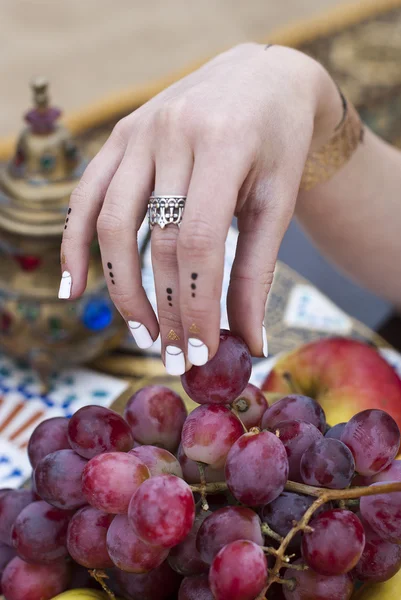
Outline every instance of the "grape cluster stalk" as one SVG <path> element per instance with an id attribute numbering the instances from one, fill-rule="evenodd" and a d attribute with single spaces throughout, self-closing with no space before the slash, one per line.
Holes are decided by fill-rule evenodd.
<path id="1" fill-rule="evenodd" d="M 315 497 L 316 499 L 306 512 L 300 521 L 295 523 L 293 527 L 284 538 L 272 530 L 266 523 L 262 523 L 262 532 L 279 541 L 280 545 L 278 549 L 271 547 L 264 547 L 264 552 L 275 557 L 275 563 L 269 571 L 267 584 L 261 596 L 263 596 L 274 583 L 279 583 L 293 589 L 294 583 L 290 578 L 285 580 L 280 577 L 280 571 L 284 568 L 297 570 L 308 569 L 308 565 L 300 565 L 291 563 L 292 556 L 286 555 L 289 544 L 299 532 L 308 532 L 312 530 L 309 523 L 316 511 L 327 503 L 333 501 L 346 504 L 346 500 L 354 500 L 373 495 L 401 492 L 401 482 L 379 484 L 372 487 L 353 487 L 343 490 L 329 490 L 295 482 L 288 480 L 284 490 Z M 206 483 L 205 480 L 199 484 L 190 485 L 192 492 L 201 495 L 203 510 L 209 510 L 206 498 L 207 494 L 218 494 L 228 490 L 227 482 Z"/>

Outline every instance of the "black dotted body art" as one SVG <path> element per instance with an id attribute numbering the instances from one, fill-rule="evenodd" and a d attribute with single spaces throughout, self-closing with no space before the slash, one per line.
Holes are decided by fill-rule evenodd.
<path id="1" fill-rule="evenodd" d="M 64 230 L 68 229 L 67 228 L 67 225 L 69 221 L 69 215 L 71 214 L 71 210 L 73 209 L 69 208 L 67 212 L 67 216 L 65 222 Z"/>
<path id="2" fill-rule="evenodd" d="M 196 296 L 195 292 L 196 288 L 196 284 L 195 282 L 198 276 L 198 274 L 196 273 L 192 273 L 191 276 L 192 282 L 191 284 L 192 294 L 191 294 L 193 298 Z"/>
<path id="3" fill-rule="evenodd" d="M 172 288 L 168 287 L 169 288 L 166 288 L 167 295 L 167 299 L 170 307 L 172 307 L 173 306 L 172 301 Z"/>
<path id="4" fill-rule="evenodd" d="M 108 261 L 107 266 L 109 270 L 109 275 L 111 279 L 111 283 L 114 285 L 115 285 L 114 276 L 112 270 L 112 263 Z"/>

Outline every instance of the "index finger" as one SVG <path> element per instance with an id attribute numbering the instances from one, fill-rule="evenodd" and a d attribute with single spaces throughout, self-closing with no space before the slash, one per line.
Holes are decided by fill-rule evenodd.
<path id="1" fill-rule="evenodd" d="M 78 298 L 85 291 L 88 269 L 91 243 L 95 236 L 97 219 L 100 213 L 108 187 L 122 160 L 126 149 L 125 138 L 117 126 L 104 145 L 87 167 L 78 185 L 72 194 L 67 212 L 61 247 L 61 257 L 62 275 L 59 293 L 59 299 Z"/>

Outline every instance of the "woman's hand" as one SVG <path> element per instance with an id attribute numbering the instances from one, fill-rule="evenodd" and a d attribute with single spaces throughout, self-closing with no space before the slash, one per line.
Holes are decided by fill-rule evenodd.
<path id="1" fill-rule="evenodd" d="M 305 161 L 310 148 L 321 145 L 328 139 L 341 116 L 341 100 L 332 80 L 319 64 L 297 51 L 277 46 L 268 48 L 255 44 L 244 44 L 220 55 L 197 71 L 167 89 L 118 123 L 106 143 L 89 165 L 71 198 L 68 230 L 64 233 L 62 245 L 63 271 L 71 275 L 70 286 L 61 288 L 61 297 L 78 298 L 86 287 L 90 244 L 97 230 L 105 275 L 111 298 L 129 326 L 139 346 L 148 347 L 161 334 L 163 354 L 168 372 L 181 375 L 185 369 L 185 357 L 193 364 L 203 364 L 215 354 L 219 343 L 220 305 L 226 236 L 234 215 L 238 217 L 239 236 L 228 296 L 228 311 L 231 329 L 245 340 L 253 355 L 267 354 L 267 346 L 263 323 L 266 299 L 272 280 L 279 246 L 293 214 Z M 151 242 L 159 322 L 143 290 L 136 236 L 145 216 L 149 197 L 154 189 L 156 195 L 187 195 L 187 200 L 181 227 L 153 228 Z"/>

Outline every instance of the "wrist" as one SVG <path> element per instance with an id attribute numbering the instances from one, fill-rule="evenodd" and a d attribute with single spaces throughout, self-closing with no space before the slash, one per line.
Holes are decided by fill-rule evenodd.
<path id="1" fill-rule="evenodd" d="M 262 46 L 267 51 L 266 56 L 277 61 L 277 52 L 280 56 L 280 70 L 290 77 L 295 69 L 295 91 L 298 102 L 303 99 L 307 111 L 313 117 L 313 130 L 310 148 L 312 152 L 318 150 L 329 141 L 343 116 L 343 106 L 341 94 L 336 84 L 327 71 L 319 62 L 299 51 L 285 47 L 273 45 Z M 261 44 L 255 44 L 254 48 L 260 53 Z M 301 78 L 297 77 L 299 73 L 303 74 Z"/>
<path id="2" fill-rule="evenodd" d="M 317 68 L 315 81 L 316 89 L 316 106 L 314 120 L 313 134 L 310 148 L 310 152 L 317 151 L 327 143 L 334 134 L 336 128 L 342 120 L 344 112 L 343 100 L 340 92 L 334 81 L 324 67 L 315 61 L 314 61 Z"/>

